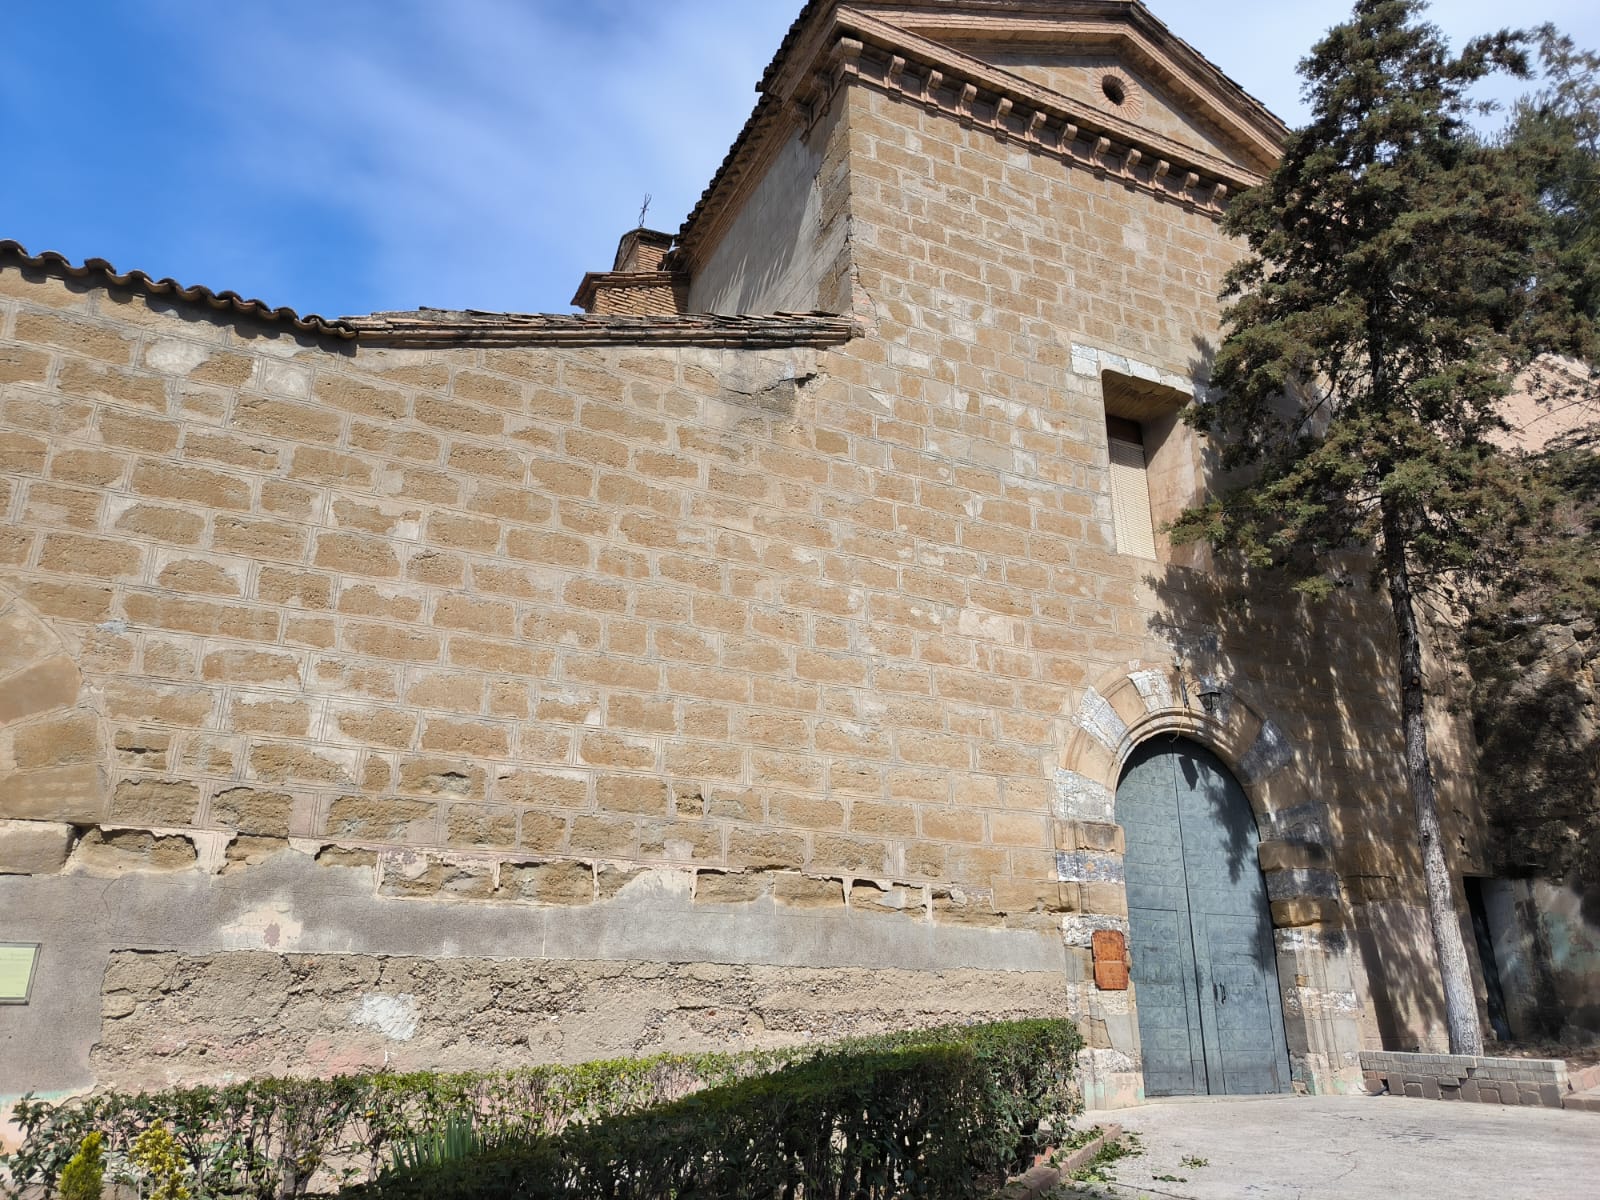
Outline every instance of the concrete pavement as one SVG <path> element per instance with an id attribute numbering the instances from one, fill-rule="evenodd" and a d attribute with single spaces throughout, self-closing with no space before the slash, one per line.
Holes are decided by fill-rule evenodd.
<path id="1" fill-rule="evenodd" d="M 1596 1200 L 1600 1195 L 1600 1117 L 1590 1113 L 1539 1108 L 1519 1108 L 1365 1095 L 1309 1097 L 1213 1097 L 1158 1101 L 1103 1115 L 1142 1137 L 1144 1153 L 1121 1159 L 1111 1167 L 1112 1186 L 1056 1193 L 1060 1196 L 1096 1195 L 1157 1200 L 1340 1200 L 1381 1195 L 1412 1199 L 1481 1197 L 1550 1200 Z"/>

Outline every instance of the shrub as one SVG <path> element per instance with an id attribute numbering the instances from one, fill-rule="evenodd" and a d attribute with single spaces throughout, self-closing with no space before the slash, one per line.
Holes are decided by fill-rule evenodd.
<path id="1" fill-rule="evenodd" d="M 570 1169 L 552 1139 L 540 1137 L 518 1144 L 503 1143 L 472 1156 L 440 1163 L 432 1167 L 384 1174 L 372 1183 L 351 1187 L 340 1193 L 341 1200 L 377 1200 L 391 1196 L 423 1198 L 478 1197 L 497 1200 L 567 1200 Z"/>
<path id="2" fill-rule="evenodd" d="M 1077 1106 L 1069 1089 L 1073 1056 L 1082 1043 L 1066 1022 L 1037 1021 L 928 1031 L 848 1041 L 773 1072 L 704 1090 L 656 1107 L 571 1125 L 558 1136 L 525 1148 L 491 1153 L 440 1167 L 397 1172 L 347 1194 L 347 1200 L 639 1200 L 666 1196 L 721 1198 L 819 1196 L 965 1198 L 993 1189 L 1041 1147 L 1041 1122 Z"/>
<path id="3" fill-rule="evenodd" d="M 103 1135 L 98 1132 L 91 1132 L 83 1138 L 79 1148 L 61 1172 L 58 1186 L 62 1200 L 101 1200 L 104 1174 Z"/>
<path id="4" fill-rule="evenodd" d="M 814 1051 L 797 1049 L 730 1054 L 666 1055 L 499 1072 L 375 1074 L 324 1079 L 261 1078 L 223 1087 L 201 1086 L 146 1093 L 107 1092 L 53 1103 L 28 1096 L 15 1103 L 13 1120 L 25 1136 L 19 1148 L 4 1160 L 16 1191 L 34 1187 L 50 1198 L 65 1167 L 90 1132 L 100 1131 L 107 1151 L 127 1158 L 137 1137 L 159 1120 L 172 1134 L 197 1194 L 249 1196 L 265 1200 L 293 1200 L 315 1186 L 374 1179 L 400 1146 L 428 1136 L 463 1119 L 485 1134 L 526 1139 L 559 1131 L 569 1124 L 664 1101 L 766 1070 Z"/>
<path id="5" fill-rule="evenodd" d="M 560 1142 L 574 1175 L 570 1195 L 635 1200 L 664 1196 L 952 1196 L 972 1194 L 980 1180 L 999 1184 L 989 1133 L 994 1114 L 986 1109 L 982 1074 L 969 1048 L 938 1046 L 831 1056 L 728 1087 L 702 1092 L 668 1106 L 583 1127 Z"/>
<path id="6" fill-rule="evenodd" d="M 159 1123 L 167 1132 L 194 1194 L 292 1200 L 314 1189 L 365 1183 L 371 1197 L 469 1196 L 508 1200 L 663 1195 L 775 1195 L 787 1188 L 832 1188 L 832 1194 L 954 1196 L 1023 1164 L 1039 1146 L 1040 1119 L 1073 1108 L 1070 1075 L 1078 1035 L 1065 1021 L 1029 1021 L 871 1036 L 827 1045 L 740 1054 L 669 1055 L 505 1072 L 381 1074 L 324 1079 L 265 1078 L 220 1088 L 198 1087 L 151 1093 L 106 1093 L 53 1104 L 25 1097 L 13 1111 L 25 1141 L 7 1161 L 14 1185 L 49 1195 L 89 1133 L 102 1133 L 105 1151 L 129 1157 L 141 1135 Z"/>
<path id="7" fill-rule="evenodd" d="M 172 1135 L 161 1121 L 156 1121 L 135 1139 L 130 1155 L 131 1162 L 144 1174 L 149 1186 L 145 1193 L 152 1200 L 189 1200 L 190 1192 L 184 1182 L 185 1162 Z"/>

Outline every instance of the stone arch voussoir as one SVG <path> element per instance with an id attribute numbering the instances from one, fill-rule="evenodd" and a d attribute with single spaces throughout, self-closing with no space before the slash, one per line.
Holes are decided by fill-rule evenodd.
<path id="1" fill-rule="evenodd" d="M 1060 819 L 1114 822 L 1114 796 L 1122 768 L 1138 744 L 1161 734 L 1190 738 L 1212 750 L 1234 772 L 1251 803 L 1264 839 L 1291 838 L 1327 841 L 1326 809 L 1298 786 L 1293 766 L 1298 756 L 1295 745 L 1276 722 L 1230 681 L 1180 674 L 1168 665 L 1136 664 L 1107 673 L 1084 691 L 1072 720 L 1073 727 L 1056 780 L 1056 814 Z"/>

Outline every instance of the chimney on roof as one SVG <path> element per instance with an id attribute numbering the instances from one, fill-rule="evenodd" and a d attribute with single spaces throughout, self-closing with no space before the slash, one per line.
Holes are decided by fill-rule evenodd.
<path id="1" fill-rule="evenodd" d="M 639 227 L 624 234 L 619 243 L 612 271 L 586 274 L 572 302 L 590 315 L 665 316 L 686 312 L 688 278 L 685 273 L 669 270 L 667 260 L 675 235 Z"/>

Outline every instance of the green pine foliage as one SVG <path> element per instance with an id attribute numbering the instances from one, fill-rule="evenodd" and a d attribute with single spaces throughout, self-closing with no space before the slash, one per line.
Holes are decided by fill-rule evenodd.
<path id="1" fill-rule="evenodd" d="M 1499 875 L 1541 877 L 1573 885 L 1592 920 L 1600 920 L 1600 637 L 1600 428 L 1592 425 L 1523 460 L 1518 511 L 1498 535 L 1509 567 L 1474 597 L 1466 644 L 1473 685 L 1474 723 L 1480 746 L 1480 793 L 1496 834 L 1492 867 Z M 1580 313 L 1592 320 L 1600 317 L 1600 55 L 1578 50 L 1552 27 L 1538 31 L 1544 87 L 1516 105 L 1503 144 L 1526 165 L 1551 216 L 1556 263 Z M 1560 1013 L 1551 1011 L 1552 1034 L 1559 1029 Z"/>
<path id="2" fill-rule="evenodd" d="M 1491 870 L 1504 877 L 1537 877 L 1570 884 L 1578 893 L 1591 920 L 1600 921 L 1600 633 L 1600 455 L 1590 448 L 1562 445 L 1527 460 L 1523 513 L 1503 534 L 1515 546 L 1515 568 L 1476 597 L 1464 640 L 1472 687 L 1473 722 L 1480 749 L 1479 792 L 1493 831 Z M 1560 1013 L 1550 1012 L 1548 1034 L 1559 1033 Z"/>
<path id="3" fill-rule="evenodd" d="M 1543 88 L 1515 104 L 1503 144 L 1521 158 L 1525 169 L 1535 180 L 1543 203 L 1551 218 L 1558 265 L 1580 311 L 1591 318 L 1600 317 L 1600 55 L 1579 49 L 1552 25 L 1537 30 Z"/>
<path id="4" fill-rule="evenodd" d="M 1530 66 L 1520 37 L 1506 32 L 1477 40 L 1452 57 L 1437 30 L 1418 21 L 1419 0 L 1362 0 L 1351 22 L 1333 29 L 1301 65 L 1313 120 L 1291 136 L 1281 164 L 1266 184 L 1236 199 L 1225 226 L 1252 251 L 1225 280 L 1225 340 L 1215 356 L 1207 396 L 1187 412 L 1192 424 L 1217 438 L 1225 471 L 1248 467 L 1250 481 L 1183 515 L 1174 533 L 1234 550 L 1253 566 L 1287 567 L 1303 590 L 1315 595 L 1347 581 L 1352 552 L 1385 544 L 1388 513 L 1414 580 L 1428 587 L 1484 565 L 1478 551 L 1511 510 L 1519 482 L 1494 438 L 1505 431 L 1501 405 L 1531 362 L 1546 351 L 1588 352 L 1592 325 L 1572 320 L 1566 299 L 1543 289 L 1554 247 L 1536 181 L 1520 170 L 1521 158 L 1474 136 L 1471 86 L 1497 69 L 1526 74 Z"/>
<path id="5" fill-rule="evenodd" d="M 1235 200 L 1224 224 L 1250 251 L 1225 279 L 1224 338 L 1212 365 L 1209 389 L 1184 415 L 1218 444 L 1229 487 L 1175 522 L 1175 541 L 1205 541 L 1247 569 L 1285 571 L 1308 597 L 1325 597 L 1364 567 L 1390 600 L 1405 752 L 1453 1051 L 1474 1053 L 1482 1041 L 1442 843 L 1426 724 L 1421 622 L 1515 573 L 1528 546 L 1504 534 L 1539 509 L 1528 492 L 1536 468 L 1507 447 L 1504 399 L 1517 389 L 1551 404 L 1593 404 L 1593 380 L 1582 371 L 1544 369 L 1547 354 L 1593 361 L 1597 346 L 1589 276 L 1553 198 L 1572 175 L 1534 167 L 1535 147 L 1557 137 L 1559 99 L 1525 115 L 1526 136 L 1490 141 L 1475 133 L 1473 86 L 1495 72 L 1529 75 L 1531 36 L 1505 31 L 1473 40 L 1453 54 L 1436 28 L 1422 21 L 1422 0 L 1358 0 L 1349 21 L 1331 30 L 1300 65 L 1311 121 L 1290 136 L 1281 162 L 1265 183 Z M 1559 557 L 1572 548 L 1558 537 L 1545 550 Z"/>

